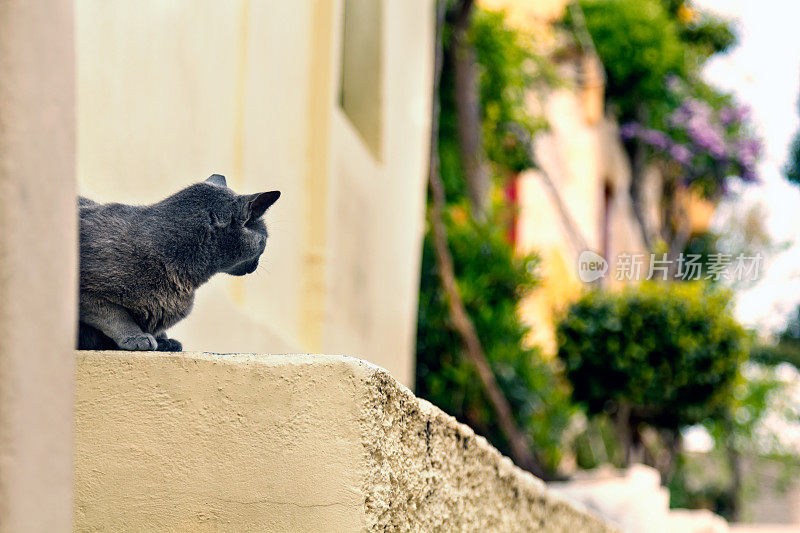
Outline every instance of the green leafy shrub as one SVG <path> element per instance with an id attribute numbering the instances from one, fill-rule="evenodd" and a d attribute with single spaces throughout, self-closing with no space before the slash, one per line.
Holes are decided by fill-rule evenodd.
<path id="1" fill-rule="evenodd" d="M 547 126 L 543 117 L 531 115 L 526 102 L 526 92 L 538 86 L 550 86 L 558 83 L 554 67 L 531 49 L 530 39 L 506 25 L 504 13 L 477 9 L 473 15 L 469 38 L 475 50 L 484 149 L 495 178 L 504 179 L 510 174 L 534 166 L 527 147 L 522 141 L 522 137 L 532 137 Z M 441 108 L 439 132 L 440 173 L 446 189 L 448 202 L 457 202 L 465 195 L 466 185 L 459 158 L 457 127 L 454 97 L 453 68 L 446 53 L 439 96 Z M 445 48 L 449 45 L 452 33 L 446 24 L 444 34 Z"/>
<path id="2" fill-rule="evenodd" d="M 529 347 L 525 341 L 529 330 L 516 312 L 520 300 L 539 283 L 536 273 L 539 260 L 536 255 L 517 256 L 509 244 L 497 219 L 480 224 L 467 217 L 455 217 L 464 219 L 455 223 L 451 217 L 448 224 L 450 246 L 455 264 L 455 272 L 464 302 L 502 391 L 510 403 L 518 426 L 531 437 L 537 457 L 544 465 L 554 471 L 561 457 L 560 434 L 569 422 L 573 409 L 568 400 L 568 390 L 551 362 L 546 360 L 537 348 Z M 429 236 L 424 243 L 418 320 L 416 393 L 475 429 L 502 451 L 508 454 L 508 447 L 473 365 L 463 354 L 461 340 L 450 322 L 447 304 L 440 284 L 432 242 Z"/>
<path id="3" fill-rule="evenodd" d="M 560 438 L 574 411 L 566 384 L 551 361 L 544 358 L 539 350 L 527 343 L 528 327 L 517 314 L 520 300 L 538 285 L 537 268 L 540 259 L 534 254 L 518 256 L 506 235 L 511 211 L 499 199 L 485 222 L 476 222 L 468 212 L 464 171 L 460 162 L 454 94 L 454 79 L 450 55 L 445 52 L 440 91 L 439 145 L 440 169 L 448 206 L 444 217 L 455 275 L 464 303 L 501 390 L 510 404 L 518 427 L 529 436 L 538 460 L 546 468 L 555 471 L 562 454 Z M 552 68 L 532 51 L 524 35 L 506 25 L 504 14 L 477 9 L 473 14 L 469 38 L 474 48 L 478 78 L 483 148 L 495 183 L 500 185 L 510 174 L 533 166 L 525 141 L 545 126 L 543 119 L 530 114 L 525 101 L 526 92 L 538 84 L 555 83 Z M 420 288 L 417 335 L 416 393 L 472 427 L 504 453 L 509 453 L 508 444 L 496 421 L 496 415 L 473 365 L 464 355 L 460 337 L 451 323 L 447 304 L 440 282 L 431 235 L 429 230 L 424 241 Z M 446 23 L 443 33 L 445 49 L 450 45 L 452 28 Z"/>
<path id="4" fill-rule="evenodd" d="M 475 14 L 471 31 L 471 39 L 475 47 L 477 62 L 479 66 L 479 81 L 483 120 L 483 134 L 488 159 L 499 167 L 515 173 L 534 166 L 527 147 L 520 139 L 520 132 L 530 138 L 546 126 L 544 119 L 530 115 L 526 101 L 526 94 L 538 85 L 552 85 L 558 82 L 552 66 L 533 52 L 525 37 L 505 24 L 505 15 L 501 12 L 478 10 Z"/>
<path id="5" fill-rule="evenodd" d="M 722 411 L 730 400 L 740 363 L 746 356 L 746 333 L 730 315 L 730 294 L 698 283 L 644 284 L 618 292 L 590 291 L 571 306 L 557 327 L 559 354 L 573 388 L 573 398 L 586 406 L 590 414 L 619 411 L 620 406 L 629 406 L 631 428 L 642 422 L 658 428 L 674 431 L 683 426 L 697 423 Z"/>
<path id="6" fill-rule="evenodd" d="M 688 74 L 684 43 L 680 36 L 680 27 L 658 0 L 585 0 L 580 3 L 585 15 L 586 25 L 606 70 L 607 76 L 606 94 L 609 101 L 616 108 L 622 121 L 637 120 L 637 107 L 643 102 L 665 101 L 669 96 L 664 82 L 669 74 L 684 79 Z"/>
<path id="7" fill-rule="evenodd" d="M 672 175 L 707 196 L 726 194 L 728 178 L 735 175 L 745 181 L 757 180 L 757 164 L 762 144 L 755 134 L 747 107 L 738 105 L 733 97 L 703 82 L 701 67 L 709 57 L 726 51 L 737 42 L 732 23 L 709 12 L 696 9 L 687 0 L 582 0 L 580 4 L 585 14 L 586 26 L 607 73 L 606 98 L 623 125 L 621 132 L 631 151 L 636 146 L 647 146 L 650 160 L 660 163 L 665 175 Z"/>

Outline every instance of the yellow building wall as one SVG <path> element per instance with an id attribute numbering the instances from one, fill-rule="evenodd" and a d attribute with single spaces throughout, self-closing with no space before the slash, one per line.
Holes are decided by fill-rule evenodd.
<path id="1" fill-rule="evenodd" d="M 522 252 L 537 251 L 542 259 L 542 285 L 523 302 L 520 311 L 532 327 L 530 341 L 541 346 L 548 354 L 556 351 L 555 322 L 562 311 L 587 287 L 578 277 L 577 262 L 579 254 L 585 249 L 602 252 L 606 186 L 612 190 L 608 210 L 609 278 L 613 278 L 615 255 L 622 253 L 645 253 L 629 199 L 630 166 L 619 139 L 616 122 L 603 117 L 604 88 L 601 65 L 594 55 L 584 54 L 581 60 L 558 65 L 564 85 L 546 94 L 529 94 L 531 112 L 545 116 L 551 129 L 538 136 L 535 142 L 535 153 L 539 169 L 523 172 L 518 181 L 519 215 L 517 219 L 518 249 Z M 481 0 L 480 5 L 487 9 L 506 11 L 508 23 L 532 37 L 529 44 L 541 53 L 548 53 L 558 40 L 553 23 L 560 19 L 568 2 L 564 0 L 527 1 L 521 0 Z M 569 229 L 558 209 L 556 194 L 574 230 Z M 549 180 L 554 187 L 548 187 L 545 180 Z"/>
<path id="2" fill-rule="evenodd" d="M 584 249 L 602 253 L 602 239 L 604 219 L 605 190 L 607 186 L 612 190 L 608 211 L 608 248 L 606 256 L 610 266 L 605 278 L 609 286 L 614 286 L 615 258 L 622 253 L 637 254 L 646 252 L 636 223 L 629 196 L 630 167 L 618 136 L 616 123 L 608 120 L 590 123 L 584 115 L 581 94 L 565 88 L 548 96 L 544 107 L 551 129 L 537 139 L 535 149 L 540 168 L 522 173 L 519 184 L 518 248 L 523 252 L 536 251 L 542 258 L 542 285 L 523 303 L 522 312 L 532 327 L 531 342 L 541 345 L 548 353 L 554 353 L 556 346 L 554 326 L 558 315 L 588 287 L 578 276 L 578 257 Z M 576 242 L 557 209 L 553 192 L 545 184 L 545 178 L 551 181 L 582 242 Z"/>
<path id="3" fill-rule="evenodd" d="M 271 235 L 259 271 L 241 280 L 219 275 L 198 291 L 194 312 L 171 332 L 187 349 L 220 352 L 336 352 L 359 356 L 389 369 L 402 383 L 411 384 L 420 247 L 424 216 L 424 186 L 430 112 L 433 23 L 433 0 L 382 0 L 380 31 L 374 33 L 380 44 L 380 107 L 383 153 L 377 158 L 356 133 L 339 106 L 344 1 L 305 0 L 289 2 L 238 0 L 228 2 L 176 0 L 170 1 L 76 0 L 77 81 L 77 170 L 80 193 L 102 202 L 151 203 L 213 173 L 222 173 L 238 193 L 280 189 L 283 196 L 265 217 Z"/>

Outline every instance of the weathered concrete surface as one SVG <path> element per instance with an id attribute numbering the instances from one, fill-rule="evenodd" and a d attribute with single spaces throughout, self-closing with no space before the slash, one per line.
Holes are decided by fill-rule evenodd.
<path id="1" fill-rule="evenodd" d="M 0 532 L 70 531 L 72 512 L 72 420 L 75 318 L 77 291 L 75 172 L 75 118 L 73 16 L 71 0 L 32 2 L 25 0 L 1 0 L 0 5 Z"/>
<path id="2" fill-rule="evenodd" d="M 335 356 L 283 355 L 140 354 L 117 352 L 77 352 L 75 518 L 78 531 L 468 531 L 611 531 L 602 521 L 547 490 L 541 482 L 516 467 L 472 431 L 401 386 L 383 370 L 357 359 Z"/>
<path id="3" fill-rule="evenodd" d="M 530 531 L 567 532 L 610 531 L 614 530 L 592 515 L 545 488 L 544 483 L 520 469 L 470 429 L 428 402 L 419 399 L 380 369 L 372 368 L 365 389 L 367 401 L 363 410 L 364 444 L 368 452 L 364 490 L 368 529 L 375 531 Z"/>

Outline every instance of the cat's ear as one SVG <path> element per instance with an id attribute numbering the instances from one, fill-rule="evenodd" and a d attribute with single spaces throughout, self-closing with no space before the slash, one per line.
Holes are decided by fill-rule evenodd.
<path id="1" fill-rule="evenodd" d="M 258 193 L 245 196 L 246 200 L 246 208 L 249 214 L 248 218 L 258 218 L 262 216 L 268 208 L 276 202 L 280 196 L 280 191 L 271 191 L 269 192 Z"/>
<path id="2" fill-rule="evenodd" d="M 223 187 L 227 187 L 226 179 L 223 175 L 217 174 L 212 174 L 205 182 L 210 184 Z"/>

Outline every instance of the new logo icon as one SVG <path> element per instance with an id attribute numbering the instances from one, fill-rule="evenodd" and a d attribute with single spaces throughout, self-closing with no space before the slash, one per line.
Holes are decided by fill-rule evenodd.
<path id="1" fill-rule="evenodd" d="M 586 283 L 593 282 L 605 276 L 609 268 L 608 263 L 601 255 L 589 250 L 585 250 L 579 255 L 578 262 L 578 276 L 580 280 Z"/>

